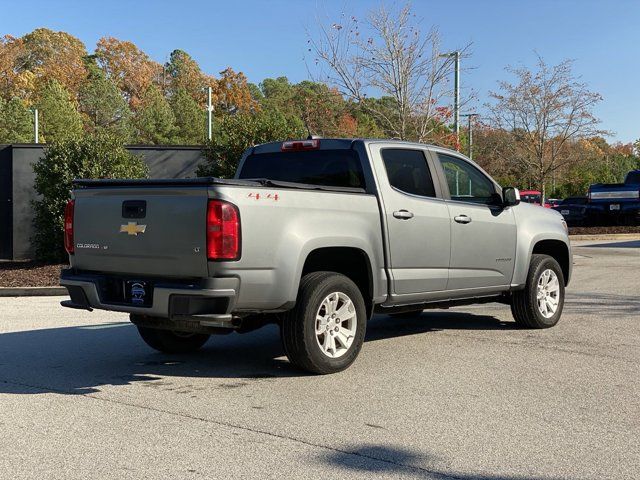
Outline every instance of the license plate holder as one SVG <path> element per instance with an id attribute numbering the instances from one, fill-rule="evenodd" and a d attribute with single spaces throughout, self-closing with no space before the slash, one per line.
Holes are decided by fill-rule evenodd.
<path id="1" fill-rule="evenodd" d="M 609 206 L 609 210 L 612 211 L 616 211 L 620 210 L 620 204 L 610 204 Z"/>
<path id="2" fill-rule="evenodd" d="M 139 280 L 125 280 L 125 301 L 134 306 L 148 307 L 152 305 L 153 291 L 153 286 L 149 281 Z"/>

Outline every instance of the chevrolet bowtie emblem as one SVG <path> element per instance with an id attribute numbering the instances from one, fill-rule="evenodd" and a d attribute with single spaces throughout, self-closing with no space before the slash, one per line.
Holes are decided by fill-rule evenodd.
<path id="1" fill-rule="evenodd" d="M 120 233 L 126 233 L 129 235 L 137 236 L 140 233 L 145 233 L 146 225 L 138 225 L 137 222 L 129 222 L 125 225 L 120 225 Z"/>

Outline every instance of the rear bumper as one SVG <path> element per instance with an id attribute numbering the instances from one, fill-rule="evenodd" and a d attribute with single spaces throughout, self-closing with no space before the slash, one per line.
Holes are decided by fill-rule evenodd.
<path id="1" fill-rule="evenodd" d="M 240 281 L 238 277 L 209 278 L 191 282 L 172 283 L 168 280 L 154 280 L 152 303 L 148 306 L 136 306 L 106 298 L 105 287 L 107 280 L 113 280 L 113 276 L 88 273 L 77 273 L 70 269 L 63 269 L 61 275 L 60 284 L 68 289 L 71 300 L 63 303 L 66 307 L 89 310 L 98 309 L 122 312 L 154 317 L 168 318 L 172 320 L 183 320 L 196 319 L 204 321 L 230 320 L 239 291 Z"/>

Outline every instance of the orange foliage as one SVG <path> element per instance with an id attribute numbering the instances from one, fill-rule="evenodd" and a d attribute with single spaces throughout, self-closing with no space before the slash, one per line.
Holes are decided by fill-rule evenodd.
<path id="1" fill-rule="evenodd" d="M 112 37 L 103 37 L 97 42 L 96 55 L 99 65 L 107 75 L 120 89 L 128 100 L 131 107 L 135 108 L 139 106 L 143 94 L 152 83 L 162 79 L 163 67 L 158 63 L 152 60 L 132 42 L 119 40 Z"/>

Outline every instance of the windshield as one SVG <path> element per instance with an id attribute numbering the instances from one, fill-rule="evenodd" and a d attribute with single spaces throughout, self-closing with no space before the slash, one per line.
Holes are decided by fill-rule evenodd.
<path id="1" fill-rule="evenodd" d="M 277 152 L 248 155 L 239 174 L 239 179 L 253 179 L 262 178 L 272 180 L 325 186 L 340 187 L 365 188 L 364 176 L 361 163 L 355 150 L 324 150 L 289 152 Z"/>
<path id="2" fill-rule="evenodd" d="M 640 171 L 632 171 L 627 174 L 627 175 L 625 179 L 625 184 L 640 184 Z"/>
<path id="3" fill-rule="evenodd" d="M 521 195 L 521 201 L 523 201 L 529 203 L 535 203 L 540 204 L 541 202 L 541 195 L 531 194 L 523 194 L 525 195 Z"/>

